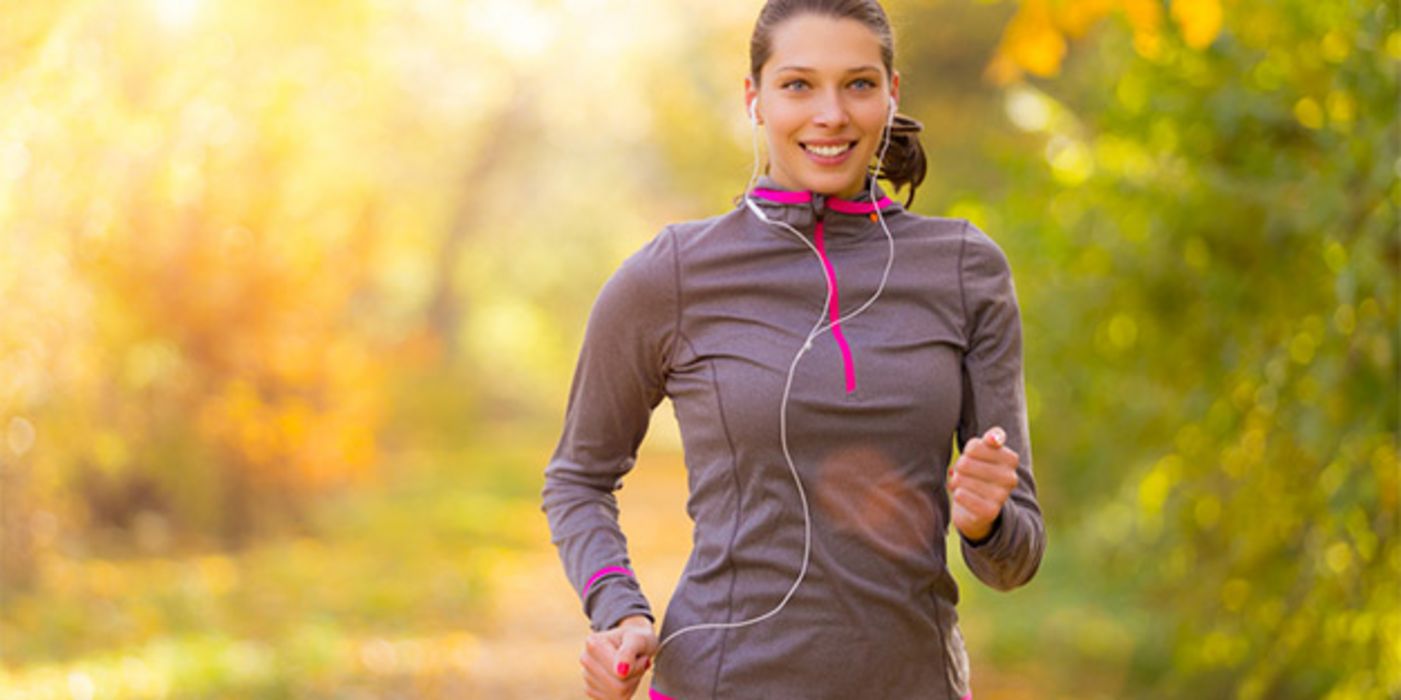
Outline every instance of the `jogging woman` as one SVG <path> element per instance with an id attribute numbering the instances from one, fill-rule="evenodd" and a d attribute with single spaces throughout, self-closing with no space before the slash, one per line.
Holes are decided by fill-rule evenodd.
<path id="1" fill-rule="evenodd" d="M 959 592 L 946 562 L 945 535 L 954 526 L 967 567 L 986 585 L 1007 591 L 1032 579 L 1047 542 L 1033 477 L 1024 388 L 1019 310 L 1008 260 L 994 240 L 967 220 L 916 215 L 886 196 L 877 179 L 914 194 L 926 170 L 915 121 L 898 114 L 899 83 L 888 16 L 875 0 L 771 0 L 759 12 L 743 96 L 755 134 L 767 143 L 767 168 L 754 176 L 733 210 L 712 218 L 671 224 L 623 262 L 602 287 L 590 314 L 568 400 L 562 437 L 546 469 L 542 499 L 555 545 L 592 627 L 580 658 L 588 698 L 630 698 L 649 668 L 651 699 L 886 699 L 962 700 L 971 697 L 969 663 L 957 620 Z M 689 481 L 693 547 L 659 628 L 633 573 L 614 493 L 635 463 L 653 408 L 669 396 L 679 423 Z"/>

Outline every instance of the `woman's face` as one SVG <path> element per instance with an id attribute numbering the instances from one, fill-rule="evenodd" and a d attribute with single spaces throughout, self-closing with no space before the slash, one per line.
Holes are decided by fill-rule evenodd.
<path id="1" fill-rule="evenodd" d="M 881 43 L 877 34 L 856 20 L 806 14 L 793 17 L 776 26 L 771 35 L 771 54 L 761 69 L 758 88 L 746 77 L 746 103 L 757 99 L 756 113 L 767 134 L 771 166 L 770 175 L 784 188 L 852 198 L 860 191 L 887 120 L 891 97 L 898 96 L 898 73 L 888 83 L 881 56 Z"/>

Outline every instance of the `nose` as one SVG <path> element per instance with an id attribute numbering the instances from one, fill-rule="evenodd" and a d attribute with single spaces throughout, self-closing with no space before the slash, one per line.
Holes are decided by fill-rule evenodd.
<path id="1" fill-rule="evenodd" d="M 825 127 L 843 127 L 850 119 L 849 112 L 845 103 L 837 92 L 825 92 L 819 100 L 813 118 L 815 124 Z"/>

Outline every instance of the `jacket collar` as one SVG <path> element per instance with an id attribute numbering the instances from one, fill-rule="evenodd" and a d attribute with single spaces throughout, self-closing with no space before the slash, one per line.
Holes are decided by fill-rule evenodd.
<path id="1" fill-rule="evenodd" d="M 874 221 L 876 206 L 872 204 L 869 175 L 864 188 L 850 200 L 805 190 L 793 190 L 782 187 L 771 176 L 763 175 L 745 196 L 771 220 L 784 222 L 801 230 L 811 227 L 818 217 L 822 217 L 827 235 L 863 237 L 873 231 L 879 232 L 879 227 Z M 888 197 L 878 183 L 875 189 L 875 200 L 883 216 L 887 217 L 902 209 L 901 205 Z M 782 235 L 791 236 L 790 232 L 779 230 Z"/>

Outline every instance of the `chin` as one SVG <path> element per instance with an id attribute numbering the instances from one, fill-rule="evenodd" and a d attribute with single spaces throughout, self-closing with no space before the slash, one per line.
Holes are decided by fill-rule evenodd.
<path id="1" fill-rule="evenodd" d="M 813 178 L 808 181 L 812 184 L 808 189 L 825 195 L 836 196 L 846 192 L 849 197 L 851 191 L 860 192 L 864 184 L 864 177 L 829 177 Z"/>
<path id="2" fill-rule="evenodd" d="M 831 194 L 840 191 L 851 184 L 852 180 L 849 176 L 826 173 L 808 172 L 795 173 L 790 177 L 798 188 L 821 194 Z"/>

